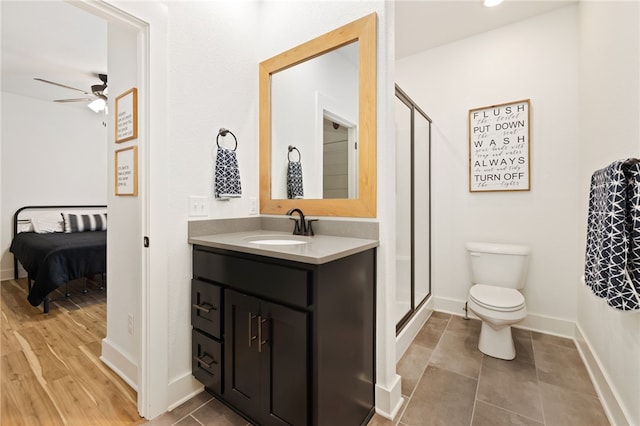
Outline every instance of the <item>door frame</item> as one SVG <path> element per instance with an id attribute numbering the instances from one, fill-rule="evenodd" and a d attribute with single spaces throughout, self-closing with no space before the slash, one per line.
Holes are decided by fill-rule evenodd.
<path id="1" fill-rule="evenodd" d="M 63 0 L 109 22 L 137 32 L 137 80 L 139 84 L 138 112 L 139 144 L 144 144 L 143 154 L 138 158 L 141 211 L 141 217 L 136 220 L 140 227 L 140 234 L 151 241 L 148 248 L 140 241 L 142 264 L 139 271 L 134 271 L 141 277 L 140 294 L 139 319 L 140 335 L 137 382 L 137 401 L 138 411 L 141 416 L 150 419 L 165 412 L 168 405 L 168 321 L 166 313 L 168 309 L 168 281 L 166 272 L 167 258 L 164 207 L 166 203 L 166 179 L 162 172 L 166 163 L 166 127 L 167 105 L 166 79 L 167 49 L 167 6 L 157 2 L 129 2 L 122 0 Z M 110 179 L 115 171 L 109 170 Z"/>
<path id="2" fill-rule="evenodd" d="M 410 123 L 411 127 L 410 134 L 410 157 L 411 162 L 410 169 L 410 191 L 411 195 L 410 204 L 410 212 L 411 216 L 410 225 L 410 293 L 410 309 L 396 324 L 396 336 L 400 333 L 413 317 L 429 299 L 431 295 L 432 272 L 431 263 L 431 180 L 429 178 L 429 186 L 427 189 L 429 196 L 428 210 L 429 212 L 429 234 L 428 241 L 429 251 L 428 266 L 429 291 L 422 300 L 416 301 L 415 296 L 415 271 L 416 267 L 415 250 L 416 241 L 415 230 L 416 217 L 415 206 L 415 196 L 416 192 L 415 177 L 415 132 L 416 114 L 420 115 L 428 121 L 429 125 L 429 165 L 428 163 L 429 175 L 431 168 L 431 130 L 432 120 L 396 83 L 395 88 L 395 98 L 397 99 L 409 108 L 411 116 Z"/>

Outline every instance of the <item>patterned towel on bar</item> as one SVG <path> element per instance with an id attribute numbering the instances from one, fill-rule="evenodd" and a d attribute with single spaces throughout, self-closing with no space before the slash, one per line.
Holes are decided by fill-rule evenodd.
<path id="1" fill-rule="evenodd" d="M 623 165 L 623 169 L 627 182 L 627 227 L 629 235 L 629 243 L 627 259 L 627 285 L 620 294 L 620 304 L 624 304 L 625 307 L 636 310 L 640 309 L 640 162 L 634 162 L 629 165 Z"/>
<path id="2" fill-rule="evenodd" d="M 287 199 L 301 199 L 304 195 L 303 186 L 302 167 L 301 162 L 297 161 L 289 161 L 287 169 Z"/>
<path id="3" fill-rule="evenodd" d="M 585 257 L 585 282 L 597 296 L 606 299 L 608 304 L 616 309 L 626 311 L 640 309 L 640 299 L 637 295 L 640 291 L 640 189 L 640 171 L 637 164 L 628 164 L 622 161 L 616 161 L 607 167 L 597 171 L 592 175 L 589 202 L 587 230 L 587 245 Z"/>
<path id="4" fill-rule="evenodd" d="M 222 147 L 218 147 L 217 152 L 215 168 L 215 191 L 215 199 L 224 200 L 231 198 L 238 198 L 242 195 L 239 169 L 235 151 L 227 149 Z"/>

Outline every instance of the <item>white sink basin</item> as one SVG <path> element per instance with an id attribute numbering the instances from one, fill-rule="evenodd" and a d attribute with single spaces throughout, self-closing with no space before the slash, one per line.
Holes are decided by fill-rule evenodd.
<path id="1" fill-rule="evenodd" d="M 285 245 L 296 245 L 305 244 L 308 242 L 303 240 L 289 239 L 256 239 L 248 241 L 251 243 L 263 245 L 274 245 L 278 246 Z"/>

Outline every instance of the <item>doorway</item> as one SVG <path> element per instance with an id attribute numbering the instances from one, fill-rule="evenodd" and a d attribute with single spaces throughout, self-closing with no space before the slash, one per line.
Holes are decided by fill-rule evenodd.
<path id="1" fill-rule="evenodd" d="M 431 193 L 431 120 L 401 88 L 396 85 L 395 94 L 396 150 L 396 239 L 397 243 L 396 260 L 396 308 L 395 313 L 396 333 L 400 332 L 413 316 L 416 311 L 425 303 L 431 294 L 431 211 L 430 207 Z"/>
<path id="2" fill-rule="evenodd" d="M 338 199 L 357 198 L 357 145 L 355 141 L 356 126 L 326 115 L 323 119 L 323 142 L 322 171 L 322 199 Z"/>
<path id="3" fill-rule="evenodd" d="M 106 1 L 98 2 L 73 2 L 78 7 L 105 20 L 109 27 L 109 77 L 114 99 L 134 86 L 138 90 L 138 138 L 124 143 L 116 144 L 114 136 L 110 136 L 108 154 L 110 159 L 109 176 L 113 186 L 115 175 L 113 160 L 115 150 L 136 145 L 138 152 L 138 197 L 115 196 L 114 188 L 109 186 L 109 230 L 117 239 L 109 240 L 108 270 L 111 277 L 120 275 L 111 282 L 108 305 L 112 307 L 107 314 L 107 338 L 103 340 L 101 359 L 138 391 L 138 411 L 141 416 L 151 419 L 167 410 L 168 376 L 168 353 L 167 320 L 168 302 L 166 268 L 166 227 L 161 214 L 152 215 L 151 211 L 161 212 L 166 206 L 164 194 L 166 178 L 164 174 L 166 139 L 167 23 L 166 6 L 159 2 L 117 2 L 117 7 Z M 119 298 L 112 304 L 112 294 Z"/>

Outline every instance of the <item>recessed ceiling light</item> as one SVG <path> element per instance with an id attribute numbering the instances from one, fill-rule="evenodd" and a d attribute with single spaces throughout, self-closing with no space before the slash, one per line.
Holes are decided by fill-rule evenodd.
<path id="1" fill-rule="evenodd" d="M 493 7 L 498 5 L 502 3 L 504 1 L 502 0 L 484 0 L 484 6 L 487 7 Z"/>

